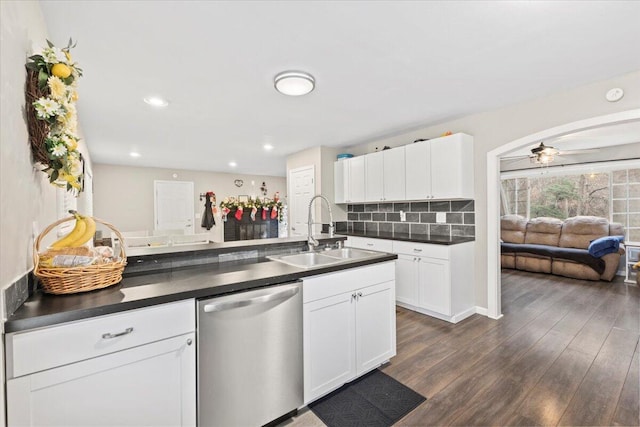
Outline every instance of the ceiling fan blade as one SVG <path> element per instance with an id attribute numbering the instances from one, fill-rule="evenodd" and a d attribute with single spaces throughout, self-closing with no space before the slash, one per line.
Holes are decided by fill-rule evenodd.
<path id="1" fill-rule="evenodd" d="M 567 155 L 580 154 L 595 153 L 600 151 L 600 149 L 598 148 L 593 148 L 589 149 L 582 149 L 566 150 L 562 150 L 557 154 L 560 155 Z"/>

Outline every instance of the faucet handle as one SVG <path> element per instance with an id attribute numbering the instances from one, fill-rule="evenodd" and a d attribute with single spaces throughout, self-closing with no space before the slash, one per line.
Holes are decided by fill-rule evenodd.
<path id="1" fill-rule="evenodd" d="M 330 222 L 328 227 L 329 231 L 329 237 L 334 237 L 335 231 L 335 227 L 333 222 Z"/>

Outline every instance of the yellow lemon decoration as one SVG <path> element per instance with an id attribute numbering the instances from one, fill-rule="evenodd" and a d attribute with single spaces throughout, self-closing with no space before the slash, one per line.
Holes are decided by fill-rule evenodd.
<path id="1" fill-rule="evenodd" d="M 67 65 L 60 63 L 59 63 L 52 66 L 51 71 L 52 74 L 62 79 L 68 78 L 71 74 L 71 70 Z"/>

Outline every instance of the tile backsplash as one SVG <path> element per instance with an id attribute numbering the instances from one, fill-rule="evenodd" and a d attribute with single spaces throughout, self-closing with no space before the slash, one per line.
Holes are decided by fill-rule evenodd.
<path id="1" fill-rule="evenodd" d="M 429 201 L 363 204 L 348 204 L 348 221 L 347 226 L 349 232 L 388 232 L 433 235 L 475 237 L 475 223 L 474 200 L 447 200 L 443 201 Z M 436 221 L 438 213 L 444 214 L 445 222 L 441 223 Z M 401 215 L 406 215 L 406 221 L 401 221 Z"/>

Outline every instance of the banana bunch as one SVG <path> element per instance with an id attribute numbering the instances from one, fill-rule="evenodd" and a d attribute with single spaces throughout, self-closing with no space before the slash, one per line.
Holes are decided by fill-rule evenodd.
<path id="1" fill-rule="evenodd" d="M 96 230 L 96 224 L 92 217 L 88 216 L 83 216 L 75 211 L 69 211 L 76 218 L 76 224 L 71 232 L 55 242 L 50 247 L 56 249 L 71 247 L 77 247 L 83 245 L 93 238 Z"/>

